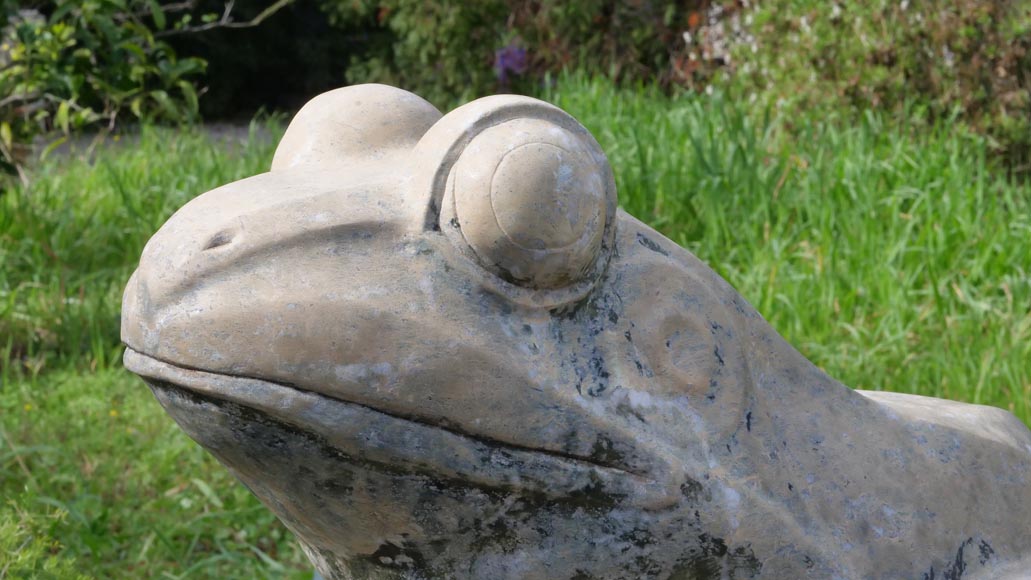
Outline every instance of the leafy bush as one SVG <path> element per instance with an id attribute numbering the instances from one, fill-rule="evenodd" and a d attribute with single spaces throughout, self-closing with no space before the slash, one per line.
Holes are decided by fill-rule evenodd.
<path id="1" fill-rule="evenodd" d="M 350 82 L 383 82 L 403 86 L 443 105 L 497 91 L 538 93 L 546 76 L 571 67 L 619 81 L 643 81 L 707 91 L 710 85 L 740 89 L 738 98 L 759 99 L 794 113 L 811 113 L 817 118 L 844 111 L 847 118 L 870 107 L 908 115 L 930 125 L 940 118 L 954 118 L 988 137 L 995 150 L 1006 155 L 1016 171 L 1031 171 L 1031 0 L 963 0 L 947 3 L 931 0 L 758 0 L 621 1 L 609 0 L 486 0 L 479 2 L 396 0 L 320 0 L 336 24 L 367 28 L 366 55 L 353 61 L 347 73 Z"/>
<path id="2" fill-rule="evenodd" d="M 676 82 L 676 71 L 671 65 L 683 31 L 698 21 L 709 0 L 655 1 L 580 0 L 573 2 L 554 0 L 485 0 L 480 2 L 399 0 L 320 0 L 334 23 L 349 27 L 364 25 L 368 31 L 367 53 L 352 61 L 347 74 L 349 82 L 382 82 L 402 86 L 442 105 L 496 91 L 535 92 L 547 75 L 571 67 L 623 81 L 658 81 L 665 84 Z"/>
<path id="3" fill-rule="evenodd" d="M 177 121 L 191 118 L 197 110 L 197 94 L 192 80 L 206 66 L 202 60 L 190 58 L 179 59 L 168 45 L 157 37 L 155 30 L 187 26 L 187 15 L 177 22 L 170 23 L 163 7 L 155 0 L 50 0 L 39 2 L 30 10 L 17 0 L 0 0 L 0 102 L 0 163 L 12 167 L 23 161 L 32 138 L 39 133 L 56 130 L 66 133 L 90 124 L 105 123 L 110 127 L 126 109 L 136 118 Z"/>
<path id="4" fill-rule="evenodd" d="M 484 0 L 480 2 L 457 2 L 450 0 L 439 2 L 422 2 L 418 0 L 391 0 L 381 3 L 374 0 L 325 0 L 324 5 L 333 23 L 341 27 L 360 26 L 369 31 L 367 48 L 361 58 L 353 58 L 347 69 L 347 80 L 352 83 L 379 82 L 403 87 L 441 105 L 454 99 L 478 96 L 494 85 L 490 62 L 496 42 L 503 36 L 504 2 L 500 0 Z"/>
<path id="5" fill-rule="evenodd" d="M 950 116 L 988 136 L 996 150 L 1006 155 L 1015 171 L 1031 171 L 1031 0 L 958 0 L 950 3 L 933 0 L 840 0 L 833 2 L 806 0 L 769 0 L 760 2 L 748 17 L 755 44 L 739 43 L 733 47 L 736 81 L 747 89 L 790 110 L 826 112 L 845 105 L 853 110 L 884 109 L 899 114 L 920 107 L 916 120 L 929 122 Z"/>

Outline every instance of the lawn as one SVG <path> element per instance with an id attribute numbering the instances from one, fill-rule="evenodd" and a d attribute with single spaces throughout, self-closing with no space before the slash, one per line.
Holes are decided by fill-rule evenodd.
<path id="1" fill-rule="evenodd" d="M 990 167 L 988 143 L 954 126 L 916 127 L 888 123 L 874 113 L 848 123 L 833 119 L 784 118 L 715 96 L 666 97 L 651 89 L 618 90 L 603 82 L 566 79 L 545 96 L 580 119 L 600 141 L 612 161 L 623 207 L 687 248 L 718 270 L 794 345 L 833 376 L 853 387 L 918 393 L 998 406 L 1031 421 L 1031 184 L 1016 184 Z M 90 163 L 74 156 L 50 159 L 34 169 L 32 185 L 0 196 L 0 497 L 0 577 L 199 578 L 308 577 L 310 568 L 284 528 L 214 461 L 176 429 L 142 384 L 119 367 L 118 319 L 120 292 L 147 239 L 171 212 L 197 193 L 267 169 L 282 122 L 263 120 L 242 143 L 209 137 L 197 129 L 144 129 L 135 143 L 104 146 Z"/>

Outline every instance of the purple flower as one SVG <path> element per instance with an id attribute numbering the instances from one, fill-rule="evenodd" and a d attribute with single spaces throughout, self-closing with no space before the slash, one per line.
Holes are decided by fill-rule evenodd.
<path id="1" fill-rule="evenodd" d="M 526 49 L 510 44 L 495 51 L 494 68 L 496 76 L 501 84 L 506 85 L 509 80 L 509 73 L 520 75 L 526 72 L 528 66 Z"/>

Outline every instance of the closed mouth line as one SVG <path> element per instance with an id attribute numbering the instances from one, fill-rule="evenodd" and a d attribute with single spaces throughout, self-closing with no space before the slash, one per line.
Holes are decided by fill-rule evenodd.
<path id="1" fill-rule="evenodd" d="M 266 390 L 289 390 L 306 399 L 325 401 L 382 416 L 391 420 L 408 423 L 420 428 L 438 430 L 471 443 L 481 445 L 504 453 L 533 454 L 619 476 L 629 476 L 636 479 L 648 479 L 645 475 L 630 470 L 624 467 L 573 454 L 515 444 L 467 432 L 452 425 L 446 425 L 384 411 L 367 405 L 334 397 L 293 385 L 257 378 L 216 373 L 167 361 L 137 351 L 127 345 L 125 357 L 125 365 L 127 369 L 143 377 L 167 382 L 187 391 L 243 405 L 300 427 L 296 417 L 285 416 L 283 408 L 273 409 L 261 404 L 261 397 L 252 395 L 256 386 L 262 386 Z"/>

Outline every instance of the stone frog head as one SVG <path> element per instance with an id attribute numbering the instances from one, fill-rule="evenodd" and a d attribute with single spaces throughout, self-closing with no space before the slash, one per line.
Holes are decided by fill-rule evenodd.
<path id="1" fill-rule="evenodd" d="M 318 570 L 329 578 L 634 579 L 1022 578 L 1031 562 L 1031 433 L 1002 410 L 913 396 L 853 391 L 831 379 L 789 346 L 729 285 L 697 258 L 619 209 L 611 169 L 598 144 L 576 120 L 554 106 L 522 96 L 481 98 L 444 116 L 415 94 L 375 84 L 327 92 L 308 103 L 293 120 L 277 149 L 271 171 L 206 192 L 183 207 L 150 240 L 124 294 L 122 327 L 126 368 L 142 376 L 176 423 L 214 455 L 295 533 Z"/>

